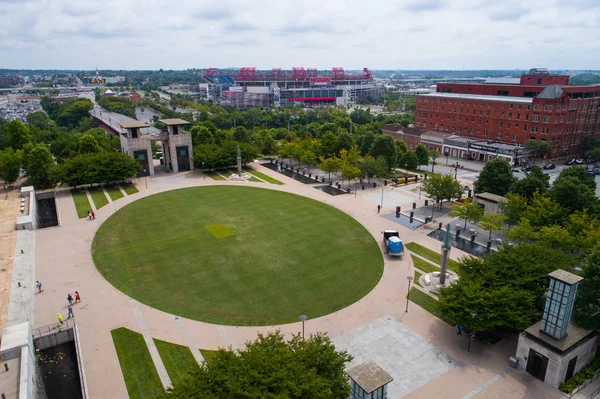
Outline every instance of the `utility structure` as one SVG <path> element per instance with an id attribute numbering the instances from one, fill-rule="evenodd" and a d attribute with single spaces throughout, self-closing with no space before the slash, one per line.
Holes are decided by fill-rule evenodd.
<path id="1" fill-rule="evenodd" d="M 446 279 L 448 264 L 449 254 L 451 249 L 450 240 L 450 223 L 447 224 L 446 233 L 441 248 L 441 270 L 439 282 L 440 285 L 443 286 L 446 284 Z"/>
<path id="2" fill-rule="evenodd" d="M 181 127 L 191 123 L 187 121 L 179 118 L 158 120 L 167 126 L 167 132 L 162 132 L 160 139 L 162 143 L 164 160 L 166 165 L 174 172 L 188 171 L 194 169 L 192 139 L 191 134 Z"/>
<path id="3" fill-rule="evenodd" d="M 242 177 L 242 161 L 240 147 L 238 143 L 237 148 L 237 162 L 238 176 L 241 177 Z"/>

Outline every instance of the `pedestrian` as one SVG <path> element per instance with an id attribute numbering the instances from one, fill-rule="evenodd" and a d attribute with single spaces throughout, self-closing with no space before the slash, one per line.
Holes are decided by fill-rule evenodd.
<path id="1" fill-rule="evenodd" d="M 95 220 L 95 212 L 92 210 L 91 214 L 92 218 L 92 220 Z"/>
<path id="2" fill-rule="evenodd" d="M 88 213 L 88 220 L 91 220 L 92 216 L 92 215 L 91 211 L 88 211 L 87 215 Z"/>
<path id="3" fill-rule="evenodd" d="M 63 325 L 63 317 L 59 312 L 57 315 L 57 318 L 61 325 L 62 323 Z"/>
<path id="4" fill-rule="evenodd" d="M 377 205 L 377 211 L 379 215 L 381 209 L 381 205 Z"/>
<path id="5" fill-rule="evenodd" d="M 70 293 L 69 293 L 67 297 L 67 302 L 68 300 L 70 306 L 71 304 L 72 306 L 73 298 Z"/>
<path id="6" fill-rule="evenodd" d="M 38 282 L 37 280 L 36 285 L 38 289 L 38 293 L 39 293 L 43 292 L 42 288 L 42 284 L 39 280 Z"/>
<path id="7" fill-rule="evenodd" d="M 71 305 L 69 305 L 68 308 L 68 318 L 74 317 L 74 315 L 73 310 Z"/>
<path id="8" fill-rule="evenodd" d="M 462 326 L 462 325 L 459 324 L 458 326 L 458 330 L 457 335 L 462 335 L 462 329 L 463 331 Z"/>
<path id="9" fill-rule="evenodd" d="M 78 291 L 75 291 L 75 302 L 78 303 L 76 302 L 81 302 L 81 300 L 80 295 Z"/>

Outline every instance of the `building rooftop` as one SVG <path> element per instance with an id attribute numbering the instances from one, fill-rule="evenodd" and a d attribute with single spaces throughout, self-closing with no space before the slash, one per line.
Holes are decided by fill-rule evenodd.
<path id="1" fill-rule="evenodd" d="M 481 198 L 489 201 L 497 203 L 508 200 L 507 199 L 507 198 L 502 196 L 486 192 L 482 193 L 477 193 L 476 196 L 477 198 Z"/>
<path id="2" fill-rule="evenodd" d="M 150 127 L 147 123 L 135 120 L 122 120 L 117 123 L 123 128 L 128 129 L 137 128 L 141 128 Z"/>
<path id="3" fill-rule="evenodd" d="M 594 332 L 577 326 L 569 321 L 568 334 L 560 340 L 558 340 L 541 331 L 541 327 L 542 321 L 540 321 L 528 328 L 525 332 L 543 343 L 544 345 L 560 352 L 566 352 L 588 336 L 595 333 Z"/>
<path id="4" fill-rule="evenodd" d="M 485 82 L 485 84 L 504 84 L 519 85 L 520 83 L 520 78 L 502 77 L 498 78 L 487 78 Z"/>
<path id="5" fill-rule="evenodd" d="M 470 94 L 454 93 L 434 92 L 436 93 L 426 94 L 421 97 L 429 97 L 427 96 L 446 98 L 466 99 L 477 100 L 489 101 L 510 102 L 531 104 L 534 98 L 524 97 L 505 96 L 493 95 L 482 95 Z"/>
<path id="6" fill-rule="evenodd" d="M 161 122 L 169 126 L 175 125 L 179 125 L 190 124 L 191 122 L 178 118 L 174 118 L 170 119 L 164 119 L 158 120 Z"/>
<path id="7" fill-rule="evenodd" d="M 390 123 L 392 124 L 387 124 L 382 127 L 382 130 L 391 131 L 395 132 L 402 131 L 404 127 L 402 124 L 398 123 Z"/>
<path id="8" fill-rule="evenodd" d="M 583 278 L 579 276 L 561 269 L 558 269 L 549 274 L 549 276 L 555 279 L 563 282 L 567 284 L 572 285 L 577 283 L 582 280 L 583 280 Z"/>
<path id="9" fill-rule="evenodd" d="M 378 388 L 390 383 L 393 379 L 390 374 L 389 374 L 375 363 L 373 361 L 360 364 L 347 371 L 347 375 L 359 385 L 365 392 L 370 393 L 374 391 Z"/>

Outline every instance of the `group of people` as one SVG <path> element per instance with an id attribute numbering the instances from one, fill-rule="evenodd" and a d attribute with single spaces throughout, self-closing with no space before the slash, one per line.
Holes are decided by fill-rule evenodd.
<path id="1" fill-rule="evenodd" d="M 76 290 L 74 294 L 76 296 L 74 297 L 69 292 L 67 296 L 68 308 L 68 315 L 67 319 L 74 317 L 74 313 L 72 307 L 73 303 L 81 302 L 81 297 L 79 292 Z M 63 317 L 61 313 L 58 313 L 57 316 L 58 321 L 62 324 L 63 324 Z"/>
<path id="2" fill-rule="evenodd" d="M 91 211 L 88 211 L 88 220 L 95 220 L 95 212 L 93 210 L 89 210 Z"/>

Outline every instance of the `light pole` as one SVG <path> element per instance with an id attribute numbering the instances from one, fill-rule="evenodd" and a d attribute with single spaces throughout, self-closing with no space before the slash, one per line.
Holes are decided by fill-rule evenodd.
<path id="1" fill-rule="evenodd" d="M 306 319 L 307 321 L 307 316 L 305 315 L 300 315 L 300 317 L 299 317 L 302 322 L 302 337 L 304 340 L 305 336 L 305 330 L 304 326 Z"/>
<path id="2" fill-rule="evenodd" d="M 471 345 L 471 341 L 473 340 L 474 336 L 473 329 L 471 328 L 469 332 L 468 352 L 469 353 L 471 353 L 470 349 Z M 477 315 L 477 313 L 475 312 L 470 312 L 470 314 L 473 320 Z"/>
<path id="3" fill-rule="evenodd" d="M 419 187 L 419 199 L 421 199 L 422 184 L 420 184 Z"/>
<path id="4" fill-rule="evenodd" d="M 384 189 L 382 188 L 381 204 L 381 208 L 383 208 L 383 203 L 384 193 Z"/>
<path id="5" fill-rule="evenodd" d="M 405 313 L 409 312 L 408 311 L 409 300 L 410 292 L 411 281 L 412 281 L 414 277 L 412 276 L 407 276 L 408 284 L 407 298 L 406 302 L 406 306 Z"/>
<path id="6" fill-rule="evenodd" d="M 204 164 L 206 163 L 202 162 L 203 176 L 203 180 L 205 180 L 206 176 L 206 174 L 204 166 Z"/>
<path id="7" fill-rule="evenodd" d="M 455 180 L 457 180 L 457 172 L 459 165 L 458 161 L 457 160 L 455 167 Z"/>
<path id="8" fill-rule="evenodd" d="M 145 186 L 146 190 L 148 188 L 147 181 L 147 176 L 146 174 L 147 170 L 145 169 L 142 171 L 144 172 L 145 182 Z"/>

